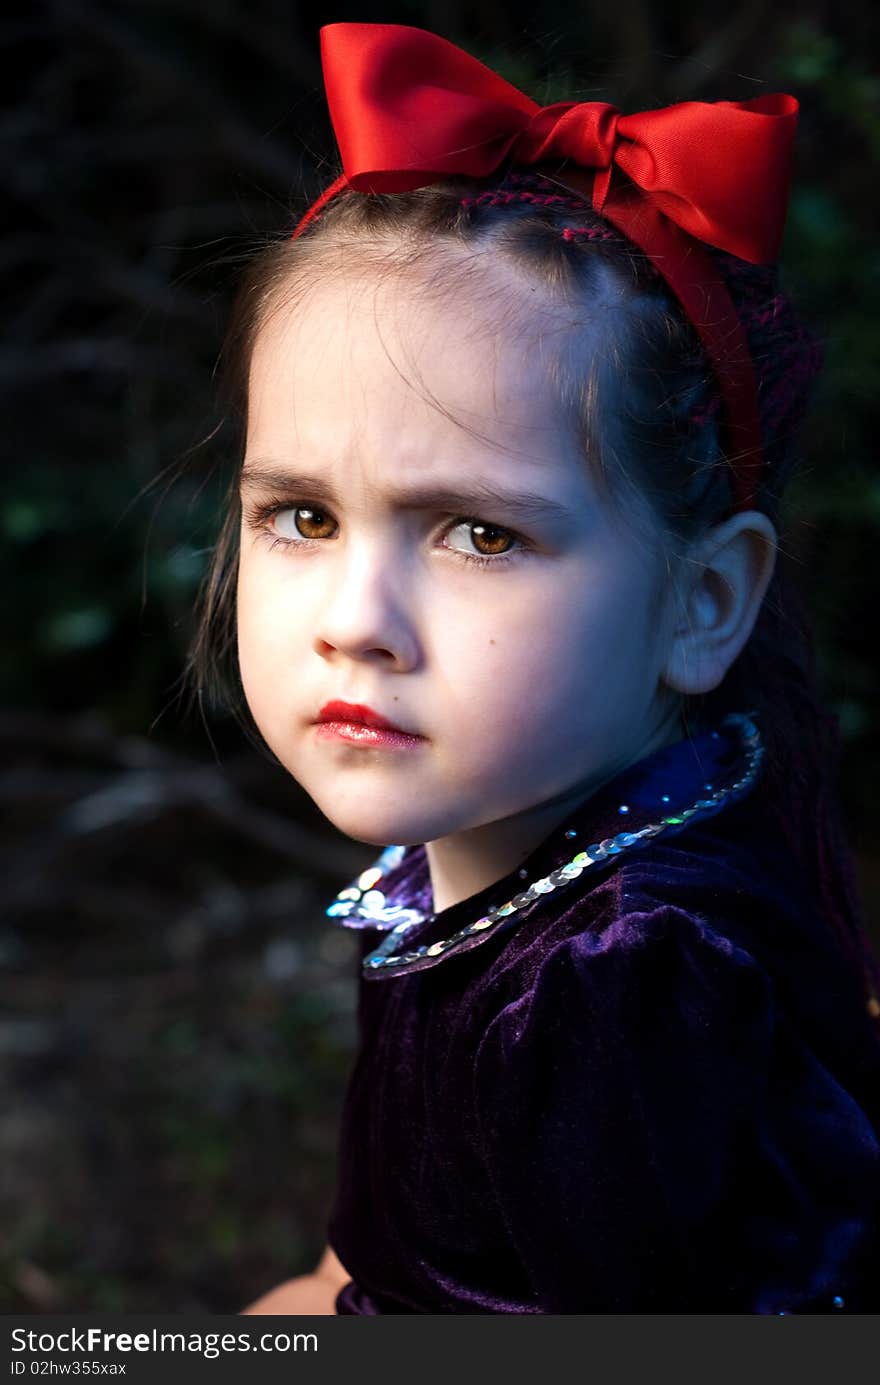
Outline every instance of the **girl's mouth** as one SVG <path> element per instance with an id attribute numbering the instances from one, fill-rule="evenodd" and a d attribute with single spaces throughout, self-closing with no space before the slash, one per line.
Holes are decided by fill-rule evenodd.
<path id="1" fill-rule="evenodd" d="M 316 736 L 323 740 L 339 740 L 366 748 L 409 749 L 425 744 L 425 738 L 400 731 L 365 725 L 363 723 L 340 720 L 327 720 L 316 724 Z"/>
<path id="2" fill-rule="evenodd" d="M 320 739 L 343 740 L 351 744 L 372 748 L 407 749 L 422 743 L 426 738 L 405 731 L 366 705 L 334 700 L 324 705 L 319 712 L 317 734 Z"/>

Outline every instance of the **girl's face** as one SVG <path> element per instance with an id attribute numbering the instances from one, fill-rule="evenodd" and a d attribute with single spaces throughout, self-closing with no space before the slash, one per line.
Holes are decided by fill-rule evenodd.
<path id="1" fill-rule="evenodd" d="M 420 293 L 414 281 L 338 278 L 311 288 L 304 302 L 277 308 L 258 334 L 251 366 L 237 611 L 240 669 L 248 705 L 267 744 L 331 822 L 351 838 L 376 845 L 427 843 L 438 910 L 512 870 L 570 811 L 617 771 L 682 734 L 676 713 L 659 693 L 668 631 L 665 597 L 656 602 L 664 564 L 602 504 L 546 379 L 561 319 L 537 312 L 528 289 L 497 265 L 469 289 L 451 277 L 441 303 Z M 405 749 L 367 746 L 318 734 L 318 713 L 334 699 L 367 706 L 418 738 Z M 494 331 L 480 294 L 507 309 L 507 330 Z M 511 330 L 511 306 L 519 303 L 530 317 Z M 597 341 L 605 303 L 594 314 Z"/>

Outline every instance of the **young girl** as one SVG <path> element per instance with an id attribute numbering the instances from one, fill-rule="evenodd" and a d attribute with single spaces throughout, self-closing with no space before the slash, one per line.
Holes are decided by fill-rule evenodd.
<path id="1" fill-rule="evenodd" d="M 295 228 L 254 262 L 239 295 L 229 341 L 245 426 L 243 457 L 208 585 L 193 661 L 200 686 L 216 687 L 229 649 L 260 737 L 340 831 L 384 850 L 326 911 L 336 923 L 361 930 L 360 1045 L 345 1101 L 327 1251 L 315 1273 L 285 1283 L 245 1310 L 254 1313 L 866 1313 L 880 1308 L 880 1005 L 832 790 L 837 729 L 813 691 L 810 638 L 788 576 L 782 505 L 818 348 L 780 291 L 773 265 L 784 220 L 796 102 L 789 96 L 679 106 L 627 116 L 597 101 L 541 107 L 447 41 L 403 25 L 332 24 L 321 31 L 326 84 L 344 170 Z"/>

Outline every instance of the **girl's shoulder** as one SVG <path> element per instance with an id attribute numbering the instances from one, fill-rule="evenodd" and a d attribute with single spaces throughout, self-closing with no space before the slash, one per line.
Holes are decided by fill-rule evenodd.
<path id="1" fill-rule="evenodd" d="M 497 995 L 532 1016 L 545 1007 L 557 1005 L 577 1023 L 587 1014 L 607 1027 L 632 1024 L 633 1017 L 687 1010 L 692 1014 L 712 1011 L 717 1029 L 724 992 L 740 1017 L 755 1007 L 765 1013 L 773 1001 L 775 971 L 770 946 L 762 947 L 755 924 L 760 917 L 767 941 L 780 940 L 788 924 L 770 889 L 720 847 L 715 853 L 693 833 L 679 840 L 652 844 L 580 890 L 560 891 L 544 906 L 535 909 L 483 979 L 497 981 Z"/>
<path id="2" fill-rule="evenodd" d="M 652 843 L 565 904 L 561 898 L 543 936 L 538 916 L 521 939 L 520 966 L 499 971 L 498 1013 L 501 1025 L 513 1033 L 526 1013 L 538 1029 L 553 1010 L 621 1044 L 657 1043 L 677 1028 L 695 1057 L 708 1061 L 711 1050 L 784 1051 L 792 1062 L 817 1061 L 870 1106 L 880 1129 L 880 1075 L 880 1043 L 867 1012 L 861 973 L 802 886 L 778 842 L 759 848 L 733 818 L 705 823 L 674 839 Z"/>
<path id="3" fill-rule="evenodd" d="M 588 955 L 595 946 L 638 951 L 652 942 L 687 945 L 712 965 L 722 958 L 732 966 L 756 966 L 781 993 L 795 993 L 821 976 L 826 990 L 833 977 L 835 985 L 860 990 L 862 980 L 802 879 L 782 836 L 754 818 L 748 801 L 734 805 L 719 817 L 693 824 L 680 836 L 655 840 L 619 863 L 571 903 L 567 931 L 574 949 Z"/>
<path id="4" fill-rule="evenodd" d="M 623 1312 L 655 1292 L 717 1307 L 741 1273 L 731 1312 L 827 1311 L 834 1295 L 859 1312 L 866 1293 L 860 1258 L 874 1242 L 880 1157 L 880 1054 L 843 969 L 828 973 L 823 997 L 809 990 L 823 951 L 812 947 L 808 920 L 797 943 L 798 911 L 747 869 L 747 858 L 687 835 L 619 865 L 552 922 L 544 946 L 522 934 L 518 962 L 500 973 L 494 1014 L 473 1045 L 471 1064 L 478 1148 L 531 1259 L 545 1277 L 557 1311 L 571 1311 L 593 1258 L 577 1248 L 592 1246 L 605 1275 L 596 1301 L 609 1294 Z M 681 1279 L 658 1290 L 652 1267 L 662 1264 Z M 570 1249 L 569 1273 L 552 1278 L 562 1245 Z M 552 1179 L 554 1199 L 539 1196 Z M 518 980 L 503 996 L 501 980 Z M 754 1283 L 772 1262 L 766 1283 Z M 720 869 L 708 868 L 714 850 Z"/>
<path id="5" fill-rule="evenodd" d="M 758 853 L 745 831 L 742 806 L 721 818 L 692 826 L 680 836 L 650 841 L 630 855 L 618 857 L 612 868 L 561 889 L 532 911 L 530 925 L 523 929 L 523 941 L 546 942 L 548 965 L 558 952 L 587 960 L 610 953 L 632 953 L 634 961 L 645 961 L 652 947 L 681 944 L 693 950 L 709 964 L 721 958 L 736 966 L 759 966 L 772 974 L 777 953 L 790 950 L 794 933 L 822 948 L 830 945 L 810 900 L 793 889 L 784 862 Z"/>

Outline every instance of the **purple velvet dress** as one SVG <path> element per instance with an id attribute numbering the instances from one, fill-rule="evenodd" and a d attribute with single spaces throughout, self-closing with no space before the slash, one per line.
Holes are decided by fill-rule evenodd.
<path id="1" fill-rule="evenodd" d="M 760 793 L 754 790 L 714 814 L 643 843 L 539 899 L 479 946 L 411 973 L 359 980 L 359 1044 L 343 1108 L 336 1196 L 328 1227 L 328 1240 L 352 1278 L 335 1300 L 339 1314 L 874 1313 L 880 1308 L 880 1055 L 855 968 L 808 896 Z M 448 937 L 524 887 L 570 860 L 578 849 L 621 831 L 623 806 L 628 827 L 652 823 L 734 774 L 740 749 L 727 732 L 705 730 L 633 765 L 590 797 L 504 880 L 430 918 L 432 896 L 424 847 L 411 847 L 380 883 L 386 899 L 430 916 L 415 928 L 420 945 Z M 388 934 L 365 927 L 363 956 Z"/>

